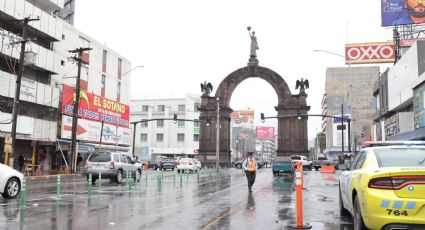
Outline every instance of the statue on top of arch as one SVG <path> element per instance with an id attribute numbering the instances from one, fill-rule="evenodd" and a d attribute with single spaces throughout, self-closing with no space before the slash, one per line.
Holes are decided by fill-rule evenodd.
<path id="1" fill-rule="evenodd" d="M 213 89 L 213 87 L 211 83 L 209 81 L 208 84 L 205 80 L 204 83 L 201 83 L 201 92 L 203 92 L 203 96 L 209 96 Z"/>
<path id="2" fill-rule="evenodd" d="M 300 89 L 300 94 L 305 94 L 305 89 L 308 89 L 309 87 L 309 82 L 306 78 L 305 81 L 302 77 L 301 80 L 297 80 L 296 83 L 296 91 L 299 87 Z"/>

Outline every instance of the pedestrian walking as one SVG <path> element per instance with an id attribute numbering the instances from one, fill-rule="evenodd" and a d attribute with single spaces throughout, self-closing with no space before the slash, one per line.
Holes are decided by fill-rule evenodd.
<path id="1" fill-rule="evenodd" d="M 77 161 L 77 171 L 80 171 L 81 167 L 81 166 L 83 159 L 81 155 L 82 154 L 78 154 Z"/>
<path id="2" fill-rule="evenodd" d="M 248 152 L 248 156 L 246 160 L 244 161 L 242 165 L 243 169 L 244 170 L 247 177 L 248 185 L 249 192 L 252 192 L 252 187 L 255 181 L 257 166 L 257 162 L 256 162 L 254 157 L 253 156 L 253 152 Z"/>
<path id="3" fill-rule="evenodd" d="M 24 155 L 25 154 L 21 153 L 18 158 L 19 171 L 22 172 L 23 172 L 24 165 L 25 161 Z"/>

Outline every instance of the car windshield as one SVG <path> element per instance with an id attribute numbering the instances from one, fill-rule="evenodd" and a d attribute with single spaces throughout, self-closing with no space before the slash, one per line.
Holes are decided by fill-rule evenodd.
<path id="1" fill-rule="evenodd" d="M 301 157 L 299 156 L 292 156 L 291 159 L 294 160 L 301 160 Z"/>
<path id="2" fill-rule="evenodd" d="M 327 157 L 318 157 L 318 160 L 327 160 Z"/>
<path id="3" fill-rule="evenodd" d="M 182 158 L 184 159 L 180 159 L 179 162 L 183 162 L 184 163 L 189 162 L 192 160 L 189 158 Z"/>
<path id="4" fill-rule="evenodd" d="M 425 148 L 384 148 L 382 149 L 375 149 L 374 152 L 378 162 L 379 167 L 425 167 Z"/>
<path id="5" fill-rule="evenodd" d="M 89 161 L 92 162 L 107 162 L 111 161 L 111 154 L 109 153 L 94 153 L 89 157 Z"/>

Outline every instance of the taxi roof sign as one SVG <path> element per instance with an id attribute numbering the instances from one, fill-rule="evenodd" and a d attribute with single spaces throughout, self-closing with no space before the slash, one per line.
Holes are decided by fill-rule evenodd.
<path id="1" fill-rule="evenodd" d="M 402 145 L 421 145 L 425 146 L 425 141 L 367 141 L 364 147 L 368 147 L 385 146 Z"/>

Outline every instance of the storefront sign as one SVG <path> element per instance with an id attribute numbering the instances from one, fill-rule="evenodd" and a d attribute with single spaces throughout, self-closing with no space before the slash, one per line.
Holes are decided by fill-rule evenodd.
<path id="1" fill-rule="evenodd" d="M 414 125 L 415 129 L 425 127 L 425 83 L 414 89 L 413 103 L 414 119 Z"/>
<path id="2" fill-rule="evenodd" d="M 399 117 L 399 113 L 395 114 L 386 119 L 385 120 L 385 136 L 388 137 L 399 134 L 400 132 Z"/>
<path id="3" fill-rule="evenodd" d="M 83 119 L 79 119 L 77 127 L 77 139 L 83 141 L 99 143 L 101 133 L 102 123 Z M 103 127 L 102 140 L 102 144 L 116 144 L 116 133 L 118 129 L 118 145 L 130 145 L 130 138 L 131 130 L 130 128 L 120 127 L 115 127 L 117 126 L 104 123 Z M 65 139 L 71 139 L 72 127 L 72 117 L 63 115 L 62 118 L 61 137 Z"/>
<path id="4" fill-rule="evenodd" d="M 395 58 L 395 47 L 393 42 L 376 42 L 372 43 L 365 43 L 345 44 L 345 50 L 346 64 L 354 64 L 375 63 L 389 63 L 394 62 Z"/>
<path id="5" fill-rule="evenodd" d="M 85 91 L 81 91 L 80 96 L 79 110 L 78 112 L 79 116 L 83 119 L 95 121 L 99 122 L 103 121 L 107 124 L 111 124 L 116 125 L 123 127 L 129 127 L 129 106 L 112 100 L 107 99 L 101 96 L 95 95 L 91 93 Z M 74 88 L 64 84 L 62 92 L 62 113 L 68 115 L 72 116 L 73 112 L 73 104 L 75 92 Z"/>

